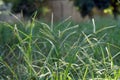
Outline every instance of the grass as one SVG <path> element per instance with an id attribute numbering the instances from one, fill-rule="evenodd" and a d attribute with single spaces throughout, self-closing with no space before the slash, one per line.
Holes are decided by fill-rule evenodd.
<path id="1" fill-rule="evenodd" d="M 0 51 L 0 80 L 118 80 L 120 77 L 120 62 L 119 57 L 120 59 L 119 32 L 119 24 L 115 21 L 114 20 L 102 19 L 106 21 L 104 21 L 96 19 L 92 21 L 81 23 L 77 25 L 74 23 L 70 21 L 66 20 L 57 24 L 53 24 L 52 20 L 50 25 L 36 20 L 33 18 L 34 19 L 30 22 L 26 24 L 22 23 L 23 24 L 10 24 L 3 22 L 0 25 L 1 26 L 0 31 L 1 44 Z"/>

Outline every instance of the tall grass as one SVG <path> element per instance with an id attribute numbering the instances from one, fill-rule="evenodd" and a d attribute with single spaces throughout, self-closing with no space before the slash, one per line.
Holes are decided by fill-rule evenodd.
<path id="1" fill-rule="evenodd" d="M 0 63 L 0 79 L 3 80 L 118 80 L 120 77 L 120 72 L 119 63 L 116 58 L 119 58 L 120 52 L 120 47 L 109 40 L 110 39 L 108 35 L 110 30 L 117 28 L 116 26 L 112 25 L 104 27 L 98 28 L 96 23 L 96 26 L 94 21 L 92 25 L 92 22 L 89 23 L 90 25 L 85 26 L 85 24 L 75 25 L 70 21 L 66 20 L 60 23 L 55 25 L 52 20 L 50 27 L 48 24 L 41 22 L 37 21 L 33 18 L 32 22 L 25 24 L 17 24 L 13 25 L 6 23 L 0 23 L 8 30 L 10 30 L 11 34 L 11 35 L 7 37 L 13 36 L 11 37 L 15 37 L 9 40 L 11 41 L 6 41 L 5 44 L 1 44 Z M 108 40 L 105 39 L 108 38 Z"/>

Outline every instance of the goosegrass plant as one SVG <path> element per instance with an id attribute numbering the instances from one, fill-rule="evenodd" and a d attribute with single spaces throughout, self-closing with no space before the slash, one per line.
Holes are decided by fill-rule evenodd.
<path id="1" fill-rule="evenodd" d="M 12 24 L 5 23 L 5 22 L 1 24 L 12 31 L 11 35 L 13 35 L 14 39 L 8 43 L 6 43 L 4 48 L 1 48 L 0 61 L 0 79 L 3 80 L 118 80 L 120 77 L 120 67 L 119 62 L 115 61 L 116 57 L 119 57 L 120 53 L 120 48 L 119 46 L 104 40 L 107 36 L 107 31 L 111 29 L 116 28 L 116 26 L 112 25 L 99 29 L 97 27 L 94 20 L 93 25 L 91 21 L 92 26 L 88 26 L 92 28 L 91 29 L 90 33 L 86 32 L 87 27 L 83 29 L 82 30 L 81 25 L 76 25 L 72 24 L 72 22 L 67 19 L 58 24 L 54 24 L 52 19 L 50 26 L 42 21 L 38 21 L 33 18 L 31 22 L 26 24 L 23 23 L 22 26 L 23 29 L 20 29 L 18 24 L 12 25 Z M 103 34 L 104 30 L 106 32 Z M 9 44 L 9 43 L 13 43 L 14 44 Z M 102 33 L 101 35 L 99 34 Z M 14 42 L 15 39 L 15 44 Z"/>

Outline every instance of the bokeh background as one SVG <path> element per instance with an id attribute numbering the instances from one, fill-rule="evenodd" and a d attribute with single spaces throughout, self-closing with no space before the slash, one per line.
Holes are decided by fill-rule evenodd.
<path id="1" fill-rule="evenodd" d="M 83 21 L 88 19 L 91 12 L 91 16 L 93 13 L 95 18 L 97 16 L 104 17 L 102 16 L 107 17 L 105 16 L 113 17 L 119 14 L 119 0 L 88 0 L 89 1 L 81 0 L 23 0 L 25 1 L 19 0 L 1 0 L 0 3 L 0 12 L 1 10 L 0 19 L 3 20 L 10 20 L 7 18 L 11 18 L 14 19 L 14 17 L 11 17 L 10 13 L 6 13 L 6 12 L 10 12 L 16 16 L 20 19 L 27 17 L 27 18 L 32 16 L 36 10 L 37 12 L 37 18 L 39 19 L 43 19 L 49 21 L 51 20 L 51 16 L 53 12 L 54 17 L 54 21 L 58 21 L 63 20 L 71 16 L 71 20 L 78 22 Z M 84 19 L 83 17 L 84 15 Z M 113 5 L 114 4 L 116 5 Z"/>

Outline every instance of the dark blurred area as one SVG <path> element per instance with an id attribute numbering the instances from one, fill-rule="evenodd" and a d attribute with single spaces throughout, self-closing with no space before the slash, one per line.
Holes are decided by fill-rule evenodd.
<path id="1" fill-rule="evenodd" d="M 93 14 L 93 10 L 92 9 L 96 7 L 96 8 L 102 12 L 104 12 L 107 8 L 110 12 L 111 9 L 111 12 L 117 20 L 117 17 L 120 13 L 120 1 L 118 0 L 72 0 L 74 1 L 74 5 L 78 7 L 78 8 L 81 13 L 82 17 L 86 17 L 84 16 L 89 15 L 89 17 L 91 17 L 95 14 Z"/>
<path id="2" fill-rule="evenodd" d="M 22 12 L 24 14 L 22 15 L 29 16 L 35 12 L 36 10 L 38 13 L 42 13 L 42 8 L 46 6 L 44 6 L 46 0 L 3 0 L 3 1 L 5 4 L 6 5 L 10 3 L 12 4 L 12 9 L 10 10 L 14 13 L 18 13 Z"/>
<path id="3" fill-rule="evenodd" d="M 0 1 L 0 11 L 8 11 L 18 16 L 18 19 L 22 14 L 23 19 L 25 17 L 30 17 L 35 14 L 33 13 L 37 11 L 37 16 L 35 17 L 40 18 L 47 18 L 45 19 L 50 20 L 52 12 L 54 15 L 54 21 L 57 21 L 65 19 L 70 16 L 72 16 L 72 20 L 75 21 L 80 21 L 86 18 L 86 16 L 90 18 L 93 18 L 95 14 L 96 15 L 111 15 L 116 19 L 117 19 L 119 14 L 120 14 L 120 1 L 118 0 L 2 0 L 4 1 Z M 8 15 L 7 17 L 9 17 Z"/>

